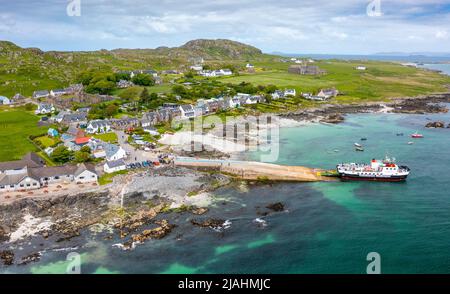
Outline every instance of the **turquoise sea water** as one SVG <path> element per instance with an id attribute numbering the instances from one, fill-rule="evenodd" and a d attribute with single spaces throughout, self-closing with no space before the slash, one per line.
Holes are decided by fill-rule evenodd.
<path id="1" fill-rule="evenodd" d="M 450 64 L 446 63 L 447 64 L 436 63 L 434 64 L 425 64 L 423 67 L 431 69 L 443 71 L 441 72 L 448 75 L 450 75 Z"/>
<path id="2" fill-rule="evenodd" d="M 282 164 L 332 168 L 339 162 L 367 162 L 374 157 L 381 158 L 387 153 L 412 169 L 412 174 L 406 183 L 284 183 L 269 185 L 227 187 L 216 191 L 214 208 L 205 217 L 214 217 L 231 220 L 231 228 L 219 232 L 192 226 L 189 221 L 194 216 L 186 213 L 162 216 L 179 226 L 164 240 L 151 240 L 128 253 L 112 246 L 118 240 L 104 241 L 102 235 L 88 235 L 59 246 L 80 246 L 75 251 L 82 254 L 82 273 L 365 273 L 367 265 L 366 257 L 369 252 L 378 252 L 381 256 L 381 269 L 383 273 L 450 273 L 450 253 L 448 249 L 450 242 L 450 129 L 425 129 L 424 125 L 431 120 L 443 120 L 450 124 L 450 114 L 424 115 L 360 114 L 348 116 L 345 123 L 333 126 L 318 124 L 281 130 L 281 149 L 278 163 Z M 21 267 L 9 267 L 7 272 L 63 273 L 68 263 L 65 259 L 68 252 L 48 252 L 43 255 L 41 262 Z M 266 210 L 265 205 L 278 201 L 285 204 L 287 212 L 271 213 L 265 217 L 266 227 L 259 226 L 253 220 Z M 363 137 L 368 138 L 365 152 L 355 152 L 353 145 Z M 417 130 L 426 136 L 411 146 L 406 143 L 413 140 L 409 135 Z M 259 153 L 248 153 L 248 159 L 259 159 Z M 397 137 L 396 133 L 404 133 L 405 137 Z"/>

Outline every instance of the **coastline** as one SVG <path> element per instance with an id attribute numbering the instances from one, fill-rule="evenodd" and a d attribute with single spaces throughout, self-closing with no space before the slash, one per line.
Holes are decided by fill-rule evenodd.
<path id="1" fill-rule="evenodd" d="M 95 191 L 78 193 L 74 195 L 57 195 L 42 197 L 37 196 L 15 200 L 0 205 L 2 213 L 0 232 L 0 257 L 5 265 L 20 264 L 39 261 L 41 253 L 51 249 L 57 250 L 62 249 L 59 243 L 67 241 L 95 228 L 106 233 L 105 239 L 119 238 L 120 242 L 115 245 L 124 250 L 130 250 L 149 239 L 160 239 L 169 234 L 175 225 L 156 217 L 167 213 L 188 212 L 193 216 L 206 214 L 213 201 L 209 193 L 216 189 L 230 184 L 231 179 L 221 174 L 213 174 L 177 167 L 167 167 L 150 172 L 141 172 L 115 177 L 113 183 L 106 186 L 95 187 Z M 377 112 L 419 114 L 445 112 L 447 108 L 434 105 L 439 103 L 450 102 L 450 92 L 411 98 L 398 98 L 391 102 L 344 105 L 335 105 L 327 104 L 317 108 L 276 115 L 279 119 L 271 122 L 278 127 L 295 127 L 312 123 L 341 123 L 348 113 L 373 113 Z M 239 157 L 242 151 L 232 152 L 228 149 L 215 149 L 213 144 L 212 149 L 192 154 L 197 157 L 209 152 L 208 157 Z M 31 239 L 44 244 L 40 252 L 25 250 L 15 257 L 16 249 L 27 244 Z M 207 227 L 220 227 L 226 220 L 204 219 L 195 223 Z M 246 117 L 238 117 L 232 123 L 241 123 L 246 121 Z M 220 127 L 211 130 L 213 136 Z M 151 225 L 152 229 L 143 229 Z M 253 137 L 253 142 L 257 143 Z"/>

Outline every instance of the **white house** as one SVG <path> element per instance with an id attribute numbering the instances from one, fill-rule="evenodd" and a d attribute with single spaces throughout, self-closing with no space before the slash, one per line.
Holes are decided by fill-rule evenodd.
<path id="1" fill-rule="evenodd" d="M 109 161 L 104 164 L 104 169 L 105 173 L 111 173 L 118 172 L 124 170 L 126 170 L 126 165 L 124 161 L 122 160 L 119 160 L 115 161 Z"/>
<path id="2" fill-rule="evenodd" d="M 277 100 L 281 98 L 284 98 L 285 97 L 285 93 L 284 92 L 280 90 L 276 90 L 273 94 L 272 92 L 272 99 Z"/>
<path id="3" fill-rule="evenodd" d="M 126 151 L 120 146 L 119 146 L 112 144 L 107 143 L 103 145 L 103 149 L 105 152 L 107 161 L 115 161 L 126 158 L 127 156 Z"/>
<path id="4" fill-rule="evenodd" d="M 160 135 L 160 134 L 157 129 L 151 126 L 150 126 L 143 128 L 144 132 L 146 132 L 153 136 L 157 136 Z"/>
<path id="5" fill-rule="evenodd" d="M 77 183 L 84 183 L 97 182 L 98 180 L 98 176 L 95 170 L 95 166 L 90 164 L 83 163 L 79 165 L 74 174 L 74 181 Z"/>
<path id="6" fill-rule="evenodd" d="M 101 149 L 98 149 L 94 151 L 93 150 L 92 155 L 95 156 L 93 157 L 97 159 L 100 158 L 106 158 L 106 154 L 105 150 Z"/>
<path id="7" fill-rule="evenodd" d="M 334 97 L 336 97 L 339 93 L 339 91 L 333 88 L 331 89 L 323 89 L 316 95 L 324 99 L 328 99 Z"/>
<path id="8" fill-rule="evenodd" d="M 229 107 L 232 108 L 236 108 L 241 106 L 241 101 L 238 97 L 234 97 L 229 100 Z"/>
<path id="9" fill-rule="evenodd" d="M 203 70 L 203 66 L 201 65 L 192 65 L 194 66 L 190 66 L 190 69 L 199 72 L 197 71 L 201 71 Z"/>
<path id="10" fill-rule="evenodd" d="M 181 105 L 179 108 L 181 112 L 181 117 L 184 118 L 191 118 L 195 117 L 195 111 L 192 105 L 186 104 L 185 105 Z"/>
<path id="11" fill-rule="evenodd" d="M 39 103 L 38 108 L 35 112 L 35 114 L 50 114 L 55 112 L 56 111 L 55 107 L 51 104 L 45 103 Z"/>
<path id="12" fill-rule="evenodd" d="M 105 120 L 92 120 L 94 121 L 90 121 L 86 129 L 86 132 L 90 134 L 101 133 L 107 133 L 111 131 L 111 123 Z"/>
<path id="13" fill-rule="evenodd" d="M 45 98 L 49 96 L 51 94 L 46 90 L 42 90 L 40 91 L 34 91 L 33 96 L 33 98 L 37 98 L 35 99 L 41 98 Z"/>
<path id="14" fill-rule="evenodd" d="M 295 97 L 296 95 L 296 90 L 294 89 L 285 89 L 284 94 L 284 96 L 288 96 Z"/>
<path id="15" fill-rule="evenodd" d="M 365 71 L 367 68 L 365 66 L 359 65 L 361 66 L 357 66 L 356 69 L 358 70 Z"/>
<path id="16" fill-rule="evenodd" d="M 259 101 L 259 96 L 250 96 L 252 97 L 248 97 L 245 101 L 245 104 L 257 104 Z"/>
<path id="17" fill-rule="evenodd" d="M 254 68 L 254 65 L 249 63 L 246 65 L 247 70 L 248 69 L 250 69 Z"/>
<path id="18" fill-rule="evenodd" d="M 50 95 L 54 97 L 59 96 L 65 95 L 69 93 L 64 89 L 54 89 L 56 90 L 51 90 L 50 93 Z"/>
<path id="19" fill-rule="evenodd" d="M 7 105 L 11 104 L 10 98 L 9 100 L 8 98 L 4 96 L 0 96 L 0 105 Z"/>

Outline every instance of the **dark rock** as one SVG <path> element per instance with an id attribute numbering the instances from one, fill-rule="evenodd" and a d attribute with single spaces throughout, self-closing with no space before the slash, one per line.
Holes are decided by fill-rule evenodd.
<path id="1" fill-rule="evenodd" d="M 175 225 L 169 224 L 167 220 L 162 220 L 158 221 L 155 221 L 155 224 L 161 225 L 159 227 L 152 229 L 148 230 L 144 230 L 141 234 L 134 235 L 132 236 L 132 240 L 133 242 L 142 243 L 151 238 L 152 239 L 161 239 L 171 232 Z"/>
<path id="2" fill-rule="evenodd" d="M 7 232 L 5 228 L 2 226 L 0 226 L 0 243 L 9 241 L 10 237 L 10 236 Z"/>
<path id="3" fill-rule="evenodd" d="M 219 219 L 210 219 L 204 220 L 202 221 L 193 219 L 192 221 L 191 219 L 191 223 L 196 226 L 208 228 L 215 228 L 222 227 L 225 222 L 225 220 Z"/>
<path id="4" fill-rule="evenodd" d="M 19 264 L 20 265 L 24 265 L 28 264 L 32 262 L 36 262 L 40 260 L 41 256 L 41 253 L 37 252 L 38 253 L 33 253 L 29 255 L 22 258 Z"/>
<path id="5" fill-rule="evenodd" d="M 335 114 L 331 114 L 324 118 L 325 119 L 319 120 L 322 122 L 334 124 L 337 124 L 343 122 L 345 119 L 346 118 L 342 115 L 337 113 Z"/>
<path id="6" fill-rule="evenodd" d="M 445 128 L 445 123 L 441 121 L 437 121 L 439 122 L 431 122 L 426 125 L 427 128 Z"/>
<path id="7" fill-rule="evenodd" d="M 280 203 L 282 202 L 278 202 L 276 203 L 270 204 L 265 207 L 273 211 L 280 212 L 285 210 L 284 204 Z"/>
<path id="8" fill-rule="evenodd" d="M 14 260 L 14 253 L 12 251 L 6 250 L 4 251 L 0 251 L 0 259 L 3 261 L 4 265 L 8 266 L 13 264 Z"/>
<path id="9" fill-rule="evenodd" d="M 202 215 L 208 212 L 208 209 L 206 208 L 201 207 L 199 208 L 194 208 L 190 211 L 194 214 L 197 215 Z"/>

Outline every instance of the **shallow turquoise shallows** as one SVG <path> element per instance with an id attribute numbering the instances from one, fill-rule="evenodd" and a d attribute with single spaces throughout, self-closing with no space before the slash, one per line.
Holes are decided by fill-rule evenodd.
<path id="1" fill-rule="evenodd" d="M 285 183 L 253 186 L 239 185 L 223 188 L 215 192 L 215 207 L 205 216 L 230 220 L 230 228 L 219 231 L 195 227 L 189 223 L 194 216 L 186 213 L 161 216 L 179 226 L 164 240 L 150 240 L 129 253 L 113 247 L 119 240 L 104 241 L 102 235 L 94 236 L 88 234 L 66 246 L 81 246 L 75 250 L 81 254 L 83 273 L 366 273 L 368 252 L 378 252 L 381 257 L 381 272 L 386 273 L 450 273 L 450 129 L 424 129 L 426 122 L 441 120 L 450 123 L 450 114 L 427 115 L 360 114 L 348 116 L 345 123 L 333 126 L 318 124 L 302 127 L 282 129 L 279 164 L 300 165 L 332 169 L 339 162 L 368 162 L 373 158 L 381 159 L 387 154 L 396 158 L 398 163 L 411 167 L 412 174 L 406 183 Z M 7 272 L 63 273 L 67 265 L 65 258 L 68 252 L 46 252 L 41 262 L 27 266 L 9 268 Z M 267 210 L 266 205 L 279 201 L 285 205 L 286 211 L 262 216 Z M 425 139 L 415 140 L 408 136 L 416 131 L 423 132 Z M 354 142 L 363 144 L 366 152 L 354 152 Z M 260 153 L 248 153 L 245 158 L 258 160 Z M 254 220 L 259 217 L 266 222 L 266 226 Z M 414 141 L 415 145 L 408 145 L 408 141 Z M 403 137 L 395 134 L 404 133 Z M 360 141 L 363 137 L 369 140 Z"/>

